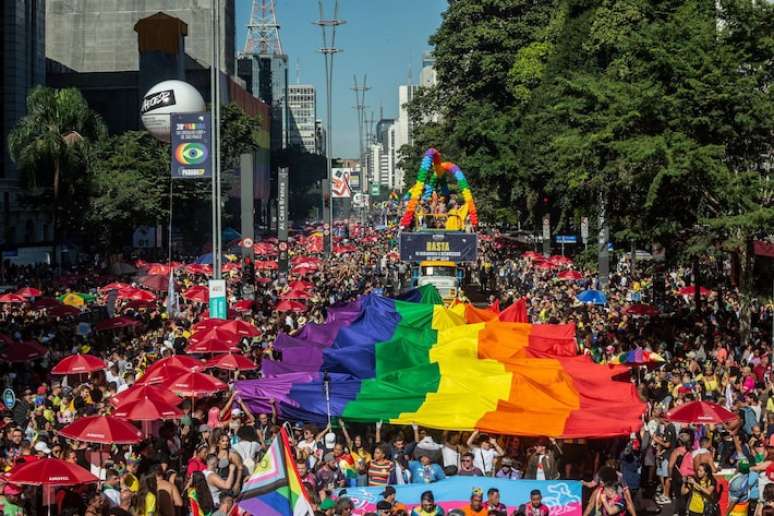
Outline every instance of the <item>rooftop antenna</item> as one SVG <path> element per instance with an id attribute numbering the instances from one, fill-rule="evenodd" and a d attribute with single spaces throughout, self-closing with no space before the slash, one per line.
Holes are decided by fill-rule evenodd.
<path id="1" fill-rule="evenodd" d="M 277 22 L 275 0 L 253 0 L 250 20 L 247 26 L 248 32 L 244 52 L 245 55 L 261 55 L 265 56 L 274 55 L 284 55 L 279 35 L 279 30 L 280 26 Z"/>
<path id="2" fill-rule="evenodd" d="M 296 84 L 300 84 L 301 83 L 300 79 L 301 71 L 300 58 L 296 58 Z"/>

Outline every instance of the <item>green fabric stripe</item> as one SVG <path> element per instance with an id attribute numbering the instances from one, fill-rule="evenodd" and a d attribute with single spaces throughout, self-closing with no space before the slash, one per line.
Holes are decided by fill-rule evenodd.
<path id="1" fill-rule="evenodd" d="M 443 300 L 437 290 L 435 286 L 428 284 L 417 288 L 421 294 L 421 299 L 420 303 L 424 304 L 441 305 L 443 304 Z"/>
<path id="2" fill-rule="evenodd" d="M 376 378 L 363 381 L 358 396 L 344 408 L 343 417 L 347 419 L 370 421 L 397 418 L 402 412 L 416 412 L 424 401 L 427 393 L 437 391 L 440 380 L 440 371 L 438 365 L 429 361 L 429 352 L 437 338 L 437 333 L 432 327 L 434 305 L 395 301 L 395 306 L 401 320 L 392 336 L 389 340 L 375 344 Z"/>

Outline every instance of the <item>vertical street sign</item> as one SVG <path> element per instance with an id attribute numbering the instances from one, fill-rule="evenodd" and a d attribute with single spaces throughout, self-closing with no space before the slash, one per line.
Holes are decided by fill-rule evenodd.
<path id="1" fill-rule="evenodd" d="M 227 319 L 227 312 L 226 289 L 225 280 L 209 280 L 209 317 L 215 319 Z"/>
<path id="2" fill-rule="evenodd" d="M 191 179 L 212 178 L 210 141 L 211 121 L 210 113 L 206 112 L 200 113 L 174 113 L 170 115 L 171 142 L 170 146 L 171 152 L 171 175 L 173 179 Z"/>
<path id="3" fill-rule="evenodd" d="M 278 222 L 277 227 L 277 234 L 279 250 L 279 270 L 281 274 L 287 274 L 288 270 L 288 196 L 289 168 L 279 168 L 278 175 L 278 192 L 277 201 L 278 211 L 277 218 Z"/>

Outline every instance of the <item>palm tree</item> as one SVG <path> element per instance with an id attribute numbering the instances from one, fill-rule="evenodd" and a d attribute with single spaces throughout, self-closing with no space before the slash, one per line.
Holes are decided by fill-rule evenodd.
<path id="1" fill-rule="evenodd" d="M 85 166 L 84 152 L 87 142 L 106 136 L 107 130 L 100 116 L 91 110 L 79 90 L 72 88 L 58 90 L 42 86 L 31 89 L 27 99 L 27 114 L 17 122 L 8 139 L 10 155 L 23 174 L 28 187 L 32 189 L 51 188 L 53 195 L 51 214 L 53 234 L 52 260 L 58 264 L 57 256 L 60 190 L 68 172 L 74 171 Z"/>

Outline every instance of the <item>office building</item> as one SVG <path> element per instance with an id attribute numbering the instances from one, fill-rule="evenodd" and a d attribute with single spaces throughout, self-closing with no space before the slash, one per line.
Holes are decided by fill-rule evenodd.
<path id="1" fill-rule="evenodd" d="M 435 69 L 435 64 L 436 60 L 432 53 L 433 52 L 425 52 L 423 55 L 419 84 L 422 87 L 431 87 L 437 84 L 437 75 Z"/>
<path id="2" fill-rule="evenodd" d="M 295 84 L 288 87 L 288 106 L 290 113 L 290 120 L 288 140 L 289 145 L 303 148 L 306 152 L 313 153 L 317 152 L 317 144 L 316 123 L 317 119 L 316 102 L 316 91 L 314 86 L 310 85 Z"/>
<path id="3" fill-rule="evenodd" d="M 315 122 L 316 149 L 316 153 L 321 155 L 325 155 L 326 151 L 326 129 L 325 125 L 322 120 L 318 119 Z"/>
<path id="4" fill-rule="evenodd" d="M 2 2 L 0 9 L 0 25 L 2 32 L 0 39 L 3 66 L 0 84 L 0 98 L 2 102 L 2 144 L 0 150 L 0 247 L 12 248 L 20 244 L 29 244 L 49 240 L 53 237 L 47 214 L 22 208 L 22 184 L 20 174 L 9 157 L 7 145 L 8 134 L 26 113 L 26 98 L 32 87 L 45 82 L 45 0 L 15 0 Z"/>
<path id="5" fill-rule="evenodd" d="M 194 0 L 155 0 L 151 2 L 133 2 L 117 0 L 46 0 L 46 57 L 73 72 L 109 72 L 138 70 L 140 65 L 137 50 L 137 36 L 133 28 L 137 21 L 161 12 L 181 20 L 188 26 L 189 35 L 186 39 L 186 69 L 208 69 L 213 60 L 213 21 L 210 1 Z M 221 0 L 220 5 L 220 47 L 219 66 L 227 76 L 235 75 L 235 9 L 234 0 Z"/>

